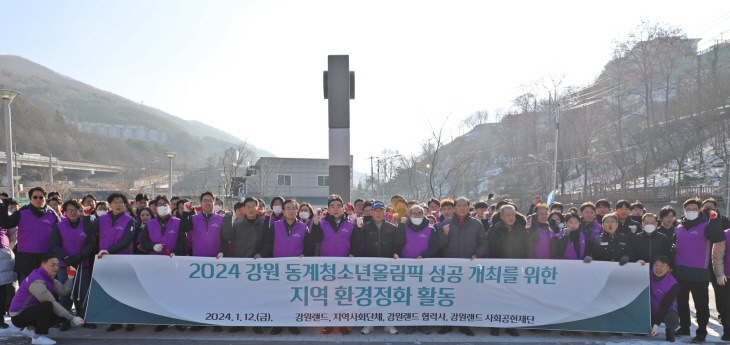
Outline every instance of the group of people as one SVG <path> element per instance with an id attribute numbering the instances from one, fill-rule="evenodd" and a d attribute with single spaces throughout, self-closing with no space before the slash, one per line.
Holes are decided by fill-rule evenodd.
<path id="1" fill-rule="evenodd" d="M 692 342 L 705 341 L 709 316 L 708 283 L 712 283 L 723 326 L 730 325 L 730 289 L 726 277 L 730 275 L 730 247 L 725 244 L 730 235 L 730 219 L 719 215 L 716 200 L 692 198 L 684 202 L 682 218 L 670 205 L 662 208 L 658 214 L 648 213 L 640 202 L 617 201 L 614 208 L 606 199 L 581 204 L 566 211 L 560 202 L 545 204 L 537 196 L 525 217 L 510 199 L 493 202 L 492 197 L 472 204 L 466 197 L 440 200 L 433 198 L 422 204 L 395 194 L 387 206 L 384 201 L 358 199 L 350 204 L 337 195 L 329 196 L 326 208 L 315 209 L 311 204 L 274 196 L 267 206 L 262 199 L 250 197 L 235 203 L 232 210 L 224 210 L 223 203 L 210 192 L 205 192 L 195 201 L 158 195 L 153 199 L 139 193 L 131 203 L 125 194 L 113 193 L 104 201 L 97 201 L 93 195 L 87 195 L 80 200 L 63 200 L 58 193 L 48 193 L 40 186 L 28 191 L 29 204 L 19 208 L 18 202 L 4 195 L 0 208 L 0 310 L 9 312 L 12 323 L 33 339 L 32 344 L 56 344 L 47 335 L 50 328 L 57 324 L 63 332 L 72 326 L 97 327 L 83 320 L 94 263 L 108 254 L 259 258 L 274 257 L 330 256 L 339 257 L 451 258 L 558 259 L 617 262 L 620 266 L 630 262 L 648 263 L 651 286 L 651 333 L 655 334 L 662 323 L 666 325 L 666 339 L 671 342 L 678 335 L 690 335 L 689 293 L 693 297 L 699 327 Z M 432 332 L 427 326 L 405 328 L 405 334 Z M 453 327 L 443 326 L 438 329 L 439 334 L 451 333 Z M 469 327 L 459 327 L 460 332 L 470 336 L 475 335 Z M 113 324 L 106 329 L 110 332 L 122 329 L 123 325 Z M 505 330 L 508 335 L 519 336 L 519 332 L 515 328 Z M 394 334 L 399 332 L 394 326 L 387 326 L 384 331 Z M 283 327 L 272 327 L 270 334 L 281 334 Z M 241 326 L 227 329 L 232 333 L 246 330 Z M 159 325 L 154 330 L 160 333 L 171 326 Z M 322 334 L 334 333 L 333 327 L 324 327 Z M 205 326 L 191 326 L 190 332 L 201 331 Z M 339 327 L 339 333 L 349 334 L 349 327 Z M 373 332 L 373 326 L 361 329 L 362 334 Z M 255 333 L 263 334 L 263 327 L 252 327 Z M 289 327 L 289 333 L 299 334 L 299 328 Z M 491 334 L 498 337 L 501 329 L 493 328 Z M 224 331 L 221 326 L 213 326 L 214 333 Z M 136 326 L 129 324 L 125 330 L 133 332 Z M 730 332 L 725 332 L 722 340 L 730 340 Z M 186 326 L 173 326 L 179 331 L 186 331 Z M 0 320 L 0 328 L 9 327 Z"/>

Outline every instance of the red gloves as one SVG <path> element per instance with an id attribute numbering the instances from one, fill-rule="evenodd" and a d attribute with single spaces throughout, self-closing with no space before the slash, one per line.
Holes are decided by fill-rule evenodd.
<path id="1" fill-rule="evenodd" d="M 91 206 L 87 206 L 83 208 L 83 211 L 84 215 L 89 216 L 93 213 L 93 208 Z"/>
<path id="2" fill-rule="evenodd" d="M 67 274 L 69 279 L 73 279 L 74 278 L 77 271 L 76 269 L 71 266 L 67 266 Z"/>
<path id="3" fill-rule="evenodd" d="M 198 205 L 199 206 L 195 206 L 194 208 L 196 211 L 196 213 L 200 213 L 202 210 L 202 206 Z"/>
<path id="4" fill-rule="evenodd" d="M 189 202 L 184 203 L 184 209 L 189 212 L 193 210 L 192 202 L 188 201 Z"/>
<path id="5" fill-rule="evenodd" d="M 101 250 L 98 254 L 98 259 L 101 259 L 103 255 L 107 255 L 110 253 L 106 250 Z"/>
<path id="6" fill-rule="evenodd" d="M 709 218 L 712 219 L 716 219 L 718 215 L 718 213 L 714 210 L 710 210 L 709 214 Z"/>

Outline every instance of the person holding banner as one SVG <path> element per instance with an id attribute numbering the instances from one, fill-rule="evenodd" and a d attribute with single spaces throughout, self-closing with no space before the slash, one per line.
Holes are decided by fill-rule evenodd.
<path id="1" fill-rule="evenodd" d="M 54 279 L 60 269 L 59 260 L 52 254 L 44 254 L 40 259 L 40 267 L 32 271 L 27 278 L 22 281 L 10 307 L 9 313 L 12 323 L 17 327 L 22 329 L 22 333 L 31 338 L 33 344 L 43 344 L 52 345 L 57 343 L 48 337 L 49 328 L 64 321 L 69 321 L 75 326 L 81 326 L 85 322 L 82 318 L 75 316 L 58 303 L 53 296 L 54 293 L 62 296 L 69 295 L 73 288 L 76 271 L 73 267 L 66 267 L 68 278 L 65 284 Z"/>
<path id="2" fill-rule="evenodd" d="M 81 316 L 85 315 L 86 299 L 91 280 L 91 272 L 88 258 L 94 255 L 96 248 L 96 241 L 94 233 L 86 234 L 81 224 L 80 215 L 81 207 L 75 200 L 69 200 L 63 204 L 62 209 L 67 216 L 61 222 L 54 225 L 50 239 L 51 248 L 56 257 L 60 258 L 59 263 L 61 268 L 56 277 L 59 282 L 64 283 L 68 280 L 66 267 L 74 267 L 78 272 L 77 286 L 72 295 L 60 296 L 60 303 L 66 310 L 71 310 L 71 305 L 75 304 L 77 315 Z M 70 321 L 64 321 L 60 328 L 61 332 L 71 328 Z"/>
<path id="3" fill-rule="evenodd" d="M 470 201 L 465 197 L 460 197 L 455 200 L 454 215 L 440 223 L 438 231 L 439 235 L 439 246 L 443 251 L 443 257 L 450 258 L 468 258 L 472 260 L 476 258 L 482 258 L 486 255 L 487 249 L 487 234 L 481 222 L 469 216 L 469 211 Z M 458 331 L 469 336 L 474 336 L 474 334 L 468 326 L 460 326 Z M 440 334 L 450 333 L 453 329 L 451 326 L 442 326 L 438 332 Z M 444 211 L 443 202 L 442 203 L 442 212 Z"/>
<path id="4" fill-rule="evenodd" d="M 692 342 L 696 343 L 704 342 L 707 334 L 707 325 L 710 318 L 708 285 L 712 276 L 709 266 L 712 245 L 726 240 L 720 219 L 715 211 L 711 210 L 701 211 L 701 199 L 695 197 L 687 200 L 683 204 L 685 215 L 680 221 L 680 225 L 676 227 L 675 232 L 676 242 L 673 247 L 675 254 L 675 265 L 673 271 L 674 276 L 682 287 L 677 298 L 680 327 L 676 332 L 676 336 L 690 335 L 690 329 L 691 319 L 689 307 L 689 296 L 691 292 L 695 306 L 698 328 Z"/>
<path id="5" fill-rule="evenodd" d="M 259 204 L 256 198 L 248 197 L 243 202 L 244 218 L 233 222 L 233 214 L 229 213 L 225 215 L 223 220 L 222 237 L 223 241 L 230 241 L 234 249 L 234 257 L 252 258 L 256 259 L 262 257 L 261 252 L 263 248 L 264 222 L 258 211 Z M 228 333 L 233 333 L 245 330 L 244 326 L 235 326 L 228 329 Z M 263 327 L 253 327 L 255 334 L 263 334 Z"/>
<path id="6" fill-rule="evenodd" d="M 596 219 L 597 212 L 596 207 L 592 202 L 586 202 L 580 205 L 580 209 L 581 223 L 584 234 L 588 240 L 588 243 L 592 243 L 596 237 L 600 235 L 603 230 L 603 228 L 600 224 Z"/>
<path id="7" fill-rule="evenodd" d="M 666 327 L 666 341 L 675 342 L 675 328 L 679 325 L 679 321 L 677 313 L 677 297 L 681 288 L 679 284 L 670 271 L 670 259 L 664 255 L 658 255 L 653 262 L 652 276 L 650 281 L 651 295 L 651 321 L 652 327 L 650 335 L 657 335 L 659 326 L 663 322 Z"/>
<path id="8" fill-rule="evenodd" d="M 183 210 L 180 220 L 180 236 L 187 233 L 187 239 L 192 245 L 192 256 L 203 257 L 215 257 L 219 259 L 223 257 L 228 245 L 227 241 L 223 241 L 221 234 L 224 217 L 214 213 L 214 205 L 215 197 L 211 192 L 207 191 L 200 195 L 201 212 L 191 216 L 193 209 L 192 202 L 188 201 L 183 204 Z M 199 331 L 205 328 L 204 326 L 191 326 L 189 331 L 194 332 Z M 222 332 L 223 328 L 220 326 L 213 326 L 213 332 Z"/>
<path id="9" fill-rule="evenodd" d="M 617 213 L 609 213 L 604 216 L 603 221 L 603 233 L 599 236 L 595 238 L 591 248 L 593 260 L 619 262 L 619 265 L 622 266 L 629 262 L 630 258 L 629 254 L 632 252 L 633 248 L 628 236 L 618 232 L 619 220 Z"/>
<path id="10" fill-rule="evenodd" d="M 33 187 L 28 193 L 30 204 L 22 207 L 19 211 L 9 214 L 7 204 L 0 205 L 0 228 L 6 229 L 17 228 L 18 243 L 14 269 L 17 274 L 18 281 L 25 279 L 28 275 L 39 267 L 43 256 L 51 253 L 50 242 L 50 234 L 54 225 L 61 221 L 59 215 L 46 204 L 47 192 L 41 187 Z"/>
<path id="11" fill-rule="evenodd" d="M 306 224 L 297 220 L 297 213 L 299 209 L 299 205 L 297 201 L 293 199 L 284 200 L 283 207 L 283 219 L 274 222 L 270 233 L 265 236 L 263 253 L 262 257 L 300 257 L 311 256 L 313 251 L 312 248 L 309 230 Z M 279 334 L 283 331 L 283 327 L 273 327 L 271 331 L 272 336 Z M 296 335 L 301 333 L 298 327 L 289 327 L 289 332 Z"/>
<path id="12" fill-rule="evenodd" d="M 421 206 L 415 205 L 409 211 L 411 217 L 406 223 L 398 225 L 395 236 L 395 246 L 400 249 L 399 257 L 410 259 L 434 258 L 438 253 L 438 244 L 439 238 L 435 228 L 431 227 L 427 221 L 423 218 L 425 210 Z M 373 204 L 379 207 L 373 214 L 374 218 L 373 222 L 384 220 L 384 206 L 382 202 L 377 201 Z M 417 329 L 422 333 L 427 335 L 431 333 L 430 327 L 426 326 L 407 326 L 405 334 L 413 334 Z M 395 329 L 395 327 L 390 328 Z"/>
<path id="13" fill-rule="evenodd" d="M 530 239 L 532 242 L 533 254 L 533 258 L 538 259 L 553 259 L 555 255 L 552 246 L 552 240 L 555 234 L 549 226 L 548 221 L 548 205 L 543 203 L 537 203 L 533 209 L 535 213 L 531 215 L 532 220 L 528 232 L 530 235 Z"/>
<path id="14" fill-rule="evenodd" d="M 670 240 L 663 234 L 656 231 L 657 227 L 657 215 L 652 213 L 645 213 L 642 217 L 642 225 L 643 231 L 634 235 L 630 239 L 633 243 L 633 250 L 630 256 L 631 262 L 654 262 L 659 255 L 668 256 L 669 258 L 672 244 Z"/>
<path id="15" fill-rule="evenodd" d="M 96 259 L 101 259 L 103 255 L 110 254 L 132 254 L 132 245 L 135 231 L 136 223 L 135 219 L 124 212 L 128 201 L 126 196 L 120 193 L 111 193 L 107 199 L 113 212 L 100 214 L 101 211 L 97 211 L 98 217 L 92 223 L 90 218 L 93 211 L 92 206 L 87 206 L 83 208 L 84 215 L 82 221 L 84 231 L 88 237 L 92 235 L 98 237 L 99 247 L 99 252 Z M 123 325 L 117 324 L 111 324 L 107 330 L 109 332 L 121 329 Z M 96 204 L 102 206 L 102 201 Z"/>
<path id="16" fill-rule="evenodd" d="M 359 245 L 362 240 L 362 230 L 349 221 L 344 213 L 344 200 L 338 195 L 329 195 L 327 205 L 329 210 L 323 220 L 319 214 L 313 220 L 313 227 L 311 233 L 314 244 L 314 256 L 337 257 L 353 257 L 359 252 Z M 349 334 L 349 327 L 339 327 L 340 333 L 344 335 Z M 333 327 L 326 327 L 322 330 L 322 334 L 329 334 L 333 332 Z"/>
<path id="17" fill-rule="evenodd" d="M 586 236 L 585 232 L 582 228 L 579 216 L 573 213 L 569 213 L 565 215 L 566 227 L 556 234 L 554 241 L 554 251 L 557 258 L 571 260 L 582 260 L 586 263 L 592 262 L 592 255 L 591 251 L 592 247 L 590 238 Z"/>

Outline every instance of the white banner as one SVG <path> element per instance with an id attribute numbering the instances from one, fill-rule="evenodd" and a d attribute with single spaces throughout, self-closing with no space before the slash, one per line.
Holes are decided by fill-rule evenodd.
<path id="1" fill-rule="evenodd" d="M 623 266 L 608 262 L 584 263 L 578 260 L 436 259 L 404 259 L 316 257 L 263 259 L 180 257 L 137 255 L 108 255 L 95 262 L 86 318 L 88 322 L 109 323 L 244 326 L 360 326 L 451 325 L 487 327 L 561 329 L 612 332 L 649 333 L 650 327 L 649 267 L 633 263 Z"/>

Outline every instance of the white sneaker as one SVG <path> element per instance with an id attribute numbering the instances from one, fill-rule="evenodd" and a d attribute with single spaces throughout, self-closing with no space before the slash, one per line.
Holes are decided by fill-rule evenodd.
<path id="1" fill-rule="evenodd" d="M 29 327 L 26 327 L 21 330 L 21 331 L 23 334 L 31 338 L 34 336 L 35 336 L 35 331 Z"/>
<path id="2" fill-rule="evenodd" d="M 385 326 L 383 330 L 391 334 L 398 334 L 398 333 L 397 329 L 393 326 Z"/>
<path id="3" fill-rule="evenodd" d="M 43 335 L 39 335 L 37 338 L 33 338 L 32 340 L 32 344 L 37 345 L 55 345 L 56 343 L 57 342 Z"/>
<path id="4" fill-rule="evenodd" d="M 361 333 L 366 335 L 373 331 L 374 329 L 374 327 L 372 326 L 366 326 L 362 328 Z"/>

